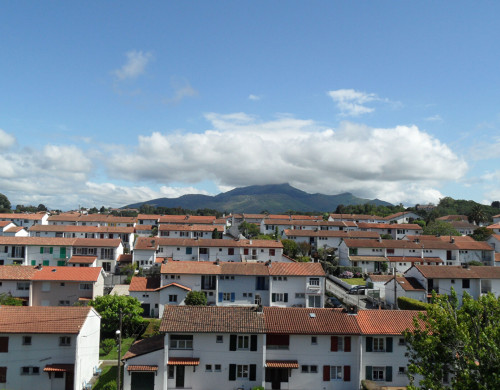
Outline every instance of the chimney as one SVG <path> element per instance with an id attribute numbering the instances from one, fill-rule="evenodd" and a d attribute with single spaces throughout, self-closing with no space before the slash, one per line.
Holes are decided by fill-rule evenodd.
<path id="1" fill-rule="evenodd" d="M 253 243 L 253 241 L 251 240 L 249 240 L 249 244 L 252 245 Z"/>
<path id="2" fill-rule="evenodd" d="M 382 238 L 379 236 L 377 240 L 378 240 L 379 243 L 382 242 Z"/>
<path id="3" fill-rule="evenodd" d="M 450 243 L 455 243 L 455 239 L 452 237 L 450 237 Z"/>
<path id="4" fill-rule="evenodd" d="M 39 263 L 38 266 L 34 267 L 37 268 L 35 269 L 42 270 L 42 268 L 43 268 L 41 263 Z"/>
<path id="5" fill-rule="evenodd" d="M 259 304 L 256 309 L 257 309 L 258 314 L 259 313 L 263 313 L 263 306 L 260 304 Z"/>
<path id="6" fill-rule="evenodd" d="M 272 261 L 270 258 L 266 263 L 265 261 L 265 265 L 270 268 L 271 268 L 272 262 Z"/>
<path id="7" fill-rule="evenodd" d="M 215 262 L 215 265 L 219 266 L 220 264 L 220 260 L 217 258 Z"/>

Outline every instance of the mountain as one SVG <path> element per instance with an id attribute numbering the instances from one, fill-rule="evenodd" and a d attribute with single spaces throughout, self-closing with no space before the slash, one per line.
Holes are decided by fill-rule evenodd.
<path id="1" fill-rule="evenodd" d="M 123 208 L 139 208 L 144 204 L 158 207 L 175 208 L 179 207 L 185 209 L 194 210 L 207 208 L 236 213 L 259 213 L 265 209 L 270 213 L 282 213 L 289 210 L 304 212 L 333 212 L 339 204 L 348 205 L 353 205 L 369 203 L 377 205 L 391 205 L 390 203 L 376 199 L 372 200 L 359 198 L 349 193 L 345 193 L 336 195 L 310 194 L 295 188 L 286 183 L 276 185 L 257 185 L 237 188 L 227 192 L 212 196 L 194 194 L 186 195 L 176 198 L 160 198 L 128 205 Z"/>

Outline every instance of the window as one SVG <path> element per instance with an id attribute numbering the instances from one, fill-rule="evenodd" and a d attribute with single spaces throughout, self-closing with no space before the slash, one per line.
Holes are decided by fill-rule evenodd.
<path id="1" fill-rule="evenodd" d="M 216 372 L 220 372 L 221 370 L 221 364 L 215 364 L 214 367 L 214 371 Z"/>
<path id="2" fill-rule="evenodd" d="M 59 304 L 57 305 L 62 306 L 70 306 L 70 301 L 68 300 L 59 300 Z"/>
<path id="3" fill-rule="evenodd" d="M 174 379 L 175 371 L 176 366 L 172 365 L 169 365 L 168 368 L 168 379 Z"/>
<path id="4" fill-rule="evenodd" d="M 205 367 L 205 371 L 210 372 L 212 371 L 212 365 L 210 364 L 206 364 Z"/>
<path id="5" fill-rule="evenodd" d="M 240 350 L 248 350 L 249 348 L 249 336 L 239 336 L 241 335 L 237 336 L 237 349 Z"/>
<path id="6" fill-rule="evenodd" d="M 223 301 L 231 301 L 231 293 L 223 293 Z"/>
<path id="7" fill-rule="evenodd" d="M 30 283 L 28 282 L 17 282 L 17 290 L 21 290 L 28 291 L 30 287 Z"/>
<path id="8" fill-rule="evenodd" d="M 317 336 L 311 336 L 311 344 L 313 345 L 317 345 L 318 343 Z"/>
<path id="9" fill-rule="evenodd" d="M 39 375 L 40 372 L 39 367 L 27 366 L 23 366 L 25 367 L 21 367 L 21 375 Z"/>
<path id="10" fill-rule="evenodd" d="M 114 258 L 114 249 L 112 248 L 101 248 L 101 259 L 109 259 L 113 260 Z"/>
<path id="11" fill-rule="evenodd" d="M 270 257 L 271 256 L 275 256 L 275 249 L 270 249 L 269 252 Z"/>
<path id="12" fill-rule="evenodd" d="M 7 367 L 0 367 L 0 383 L 6 383 L 6 377 L 7 371 Z"/>
<path id="13" fill-rule="evenodd" d="M 186 247 L 186 253 L 187 255 L 191 255 L 192 253 L 192 247 Z"/>
<path id="14" fill-rule="evenodd" d="M 234 255 L 234 248 L 228 248 L 228 255 Z"/>
<path id="15" fill-rule="evenodd" d="M 385 368 L 383 367 L 373 367 L 372 372 L 372 376 L 374 381 L 384 381 L 384 376 Z"/>
<path id="16" fill-rule="evenodd" d="M 70 346 L 71 344 L 71 337 L 67 336 L 63 336 L 59 338 L 59 345 L 62 346 Z"/>
<path id="17" fill-rule="evenodd" d="M 321 296 L 317 295 L 319 296 L 310 295 L 308 298 L 308 307 L 315 308 L 320 308 L 321 306 Z"/>
<path id="18" fill-rule="evenodd" d="M 398 369 L 398 375 L 406 375 L 406 367 L 402 366 L 401 365 Z"/>
<path id="19" fill-rule="evenodd" d="M 399 338 L 399 340 L 398 345 L 402 346 L 406 345 L 406 340 L 403 338 Z"/>
<path id="20" fill-rule="evenodd" d="M 267 349 L 272 350 L 270 349 L 277 350 L 288 350 L 289 348 L 289 342 L 290 342 L 288 334 L 268 334 L 266 338 L 266 345 Z"/>
<path id="21" fill-rule="evenodd" d="M 236 368 L 236 378 L 239 379 L 247 379 L 249 375 L 249 365 L 237 365 Z"/>
<path id="22" fill-rule="evenodd" d="M 31 345 L 32 343 L 32 337 L 30 336 L 23 336 L 22 340 L 22 344 L 25 345 Z"/>
<path id="23" fill-rule="evenodd" d="M 288 293 L 272 293 L 272 302 L 288 302 Z"/>
<path id="24" fill-rule="evenodd" d="M 302 373 L 317 373 L 318 371 L 317 365 L 302 365 L 301 368 Z"/>
<path id="25" fill-rule="evenodd" d="M 305 298 L 305 293 L 295 293 L 295 298 L 297 299 L 301 299 Z"/>
<path id="26" fill-rule="evenodd" d="M 310 286 L 318 286 L 320 285 L 319 280 L 319 278 L 309 278 L 309 282 Z"/>
<path id="27" fill-rule="evenodd" d="M 384 338 L 378 338 L 374 337 L 373 340 L 373 351 L 376 352 L 384 352 Z"/>
<path id="28" fill-rule="evenodd" d="M 470 287 L 470 279 L 462 279 L 462 288 L 465 289 L 469 289 Z"/>
<path id="29" fill-rule="evenodd" d="M 111 270 L 111 263 L 109 262 L 102 262 L 102 267 L 105 272 L 110 272 Z"/>
<path id="30" fill-rule="evenodd" d="M 64 287 L 65 285 L 65 284 L 63 281 L 61 284 L 60 282 L 60 287 Z"/>
<path id="31" fill-rule="evenodd" d="M 91 290 L 92 288 L 92 284 L 90 283 L 80 283 L 79 288 L 81 290 Z"/>
<path id="32" fill-rule="evenodd" d="M 169 302 L 177 302 L 177 295 L 173 294 L 175 295 L 169 295 Z"/>
<path id="33" fill-rule="evenodd" d="M 191 335 L 171 335 L 170 338 L 170 348 L 173 349 L 193 349 L 193 336 Z"/>
<path id="34" fill-rule="evenodd" d="M 330 380 L 341 380 L 342 378 L 342 366 L 330 366 Z"/>
<path id="35" fill-rule="evenodd" d="M 223 343 L 223 335 L 217 335 L 216 338 L 216 343 Z"/>

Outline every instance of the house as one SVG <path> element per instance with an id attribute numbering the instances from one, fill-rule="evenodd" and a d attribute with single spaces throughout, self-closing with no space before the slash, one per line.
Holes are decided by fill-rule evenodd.
<path id="1" fill-rule="evenodd" d="M 421 265 L 415 265 L 404 274 L 406 278 L 414 278 L 424 287 L 429 297 L 433 290 L 439 294 L 450 294 L 452 287 L 455 291 L 460 301 L 462 300 L 462 296 L 466 292 L 476 300 L 483 294 L 491 292 L 498 297 L 500 294 L 500 268 L 491 266 L 452 266 L 440 267 Z"/>
<path id="2" fill-rule="evenodd" d="M 0 306 L 0 387 L 7 389 L 83 389 L 93 376 L 99 363 L 99 348 L 100 316 L 92 307 L 30 307 Z"/>
<path id="3" fill-rule="evenodd" d="M 260 230 L 261 234 L 274 234 L 278 229 L 278 234 L 283 235 L 284 230 L 288 229 L 293 230 L 311 230 L 334 231 L 351 231 L 358 230 L 356 223 L 351 221 L 325 221 L 321 219 L 317 220 L 308 219 L 308 220 L 277 219 L 265 218 L 260 225 Z"/>
<path id="4" fill-rule="evenodd" d="M 377 291 L 380 299 L 384 301 L 385 295 L 385 289 L 386 291 L 385 283 L 392 279 L 393 275 L 368 274 L 367 278 L 366 279 L 366 284 L 368 288 Z"/>
<path id="5" fill-rule="evenodd" d="M 385 290 L 384 295 L 386 304 L 392 307 L 397 308 L 397 297 L 403 296 L 423 302 L 427 302 L 427 291 L 423 285 L 419 282 L 417 278 L 411 277 L 401 277 L 397 276 L 395 280 L 393 276 L 392 278 L 385 283 L 384 290 Z"/>
<path id="6" fill-rule="evenodd" d="M 389 223 L 403 224 L 407 223 L 411 223 L 415 220 L 419 219 L 423 219 L 420 216 L 412 212 L 409 212 L 405 211 L 403 212 L 399 212 L 388 216 L 383 218 L 384 222 Z"/>
<path id="7" fill-rule="evenodd" d="M 162 215 L 159 219 L 159 225 L 164 224 L 204 224 L 213 225 L 216 218 L 215 216 L 203 216 L 181 215 Z"/>
<path id="8" fill-rule="evenodd" d="M 492 217 L 494 225 L 495 224 L 500 223 L 500 214 L 496 215 L 495 215 Z"/>
<path id="9" fill-rule="evenodd" d="M 86 239 L 78 238 L 74 240 L 71 255 L 71 264 L 78 263 L 79 256 L 90 257 L 95 257 L 97 266 L 102 268 L 104 272 L 111 273 L 115 272 L 118 258 L 123 254 L 124 248 L 121 239 L 115 238 L 104 238 L 94 239 L 88 238 Z"/>
<path id="10" fill-rule="evenodd" d="M 6 221 L 0 221 L 0 236 L 3 236 L 5 231 L 11 228 L 17 227 L 16 226 L 12 221 L 8 221 L 8 220 Z"/>
<path id="11" fill-rule="evenodd" d="M 160 215 L 150 214 L 138 214 L 136 228 L 138 224 L 139 225 L 146 225 L 157 226 L 159 222 Z"/>
<path id="12" fill-rule="evenodd" d="M 153 229 L 154 225 L 141 225 L 137 224 L 135 228 L 135 233 L 140 237 L 149 237 L 153 235 Z"/>
<path id="13" fill-rule="evenodd" d="M 383 217 L 378 216 L 374 215 L 352 214 L 330 214 L 328 220 L 331 221 L 351 221 L 357 223 L 361 222 L 370 223 L 381 223 L 385 222 Z"/>
<path id="14" fill-rule="evenodd" d="M 85 303 L 94 298 L 104 295 L 104 276 L 101 267 L 76 268 L 72 267 L 38 267 L 31 279 L 30 296 L 29 306 L 71 306 L 77 303 Z"/>
<path id="15" fill-rule="evenodd" d="M 172 258 L 173 260 L 190 261 L 230 261 L 237 262 L 248 261 L 265 262 L 269 260 L 274 261 L 290 261 L 283 257 L 283 246 L 281 242 L 272 240 L 252 240 L 240 239 L 236 240 L 222 239 L 199 239 L 156 237 L 139 237 L 136 241 L 133 253 L 133 262 L 138 264 L 143 267 L 148 268 L 156 264 L 157 256 L 163 258 Z"/>
<path id="16" fill-rule="evenodd" d="M 465 236 L 473 234 L 474 232 L 478 227 L 478 226 L 474 224 L 467 221 L 459 221 L 455 220 L 449 222 L 455 230 L 456 230 L 463 236 Z"/>
<path id="17" fill-rule="evenodd" d="M 14 237 L 25 237 L 29 236 L 29 234 L 27 230 L 23 227 L 14 225 L 4 229 L 3 230 L 0 234 L 0 235 Z M 38 225 L 33 225 L 36 226 Z"/>
<path id="18" fill-rule="evenodd" d="M 500 222 L 497 222 L 491 225 L 487 226 L 487 228 L 493 230 L 494 233 L 496 234 L 500 234 Z"/>
<path id="19" fill-rule="evenodd" d="M 0 266 L 0 294 L 6 294 L 13 297 L 21 299 L 23 301 L 23 305 L 30 305 L 31 291 L 31 281 L 37 270 L 37 267 L 27 266 Z"/>
<path id="20" fill-rule="evenodd" d="M 416 224 L 405 223 L 401 224 L 395 223 L 391 224 L 387 223 L 372 223 L 360 222 L 357 224 L 360 231 L 376 232 L 380 235 L 390 235 L 393 239 L 398 240 L 402 239 L 407 235 L 417 236 L 422 234 L 423 229 L 420 225 Z"/>
<path id="21" fill-rule="evenodd" d="M 310 244 L 313 249 L 322 249 L 332 248 L 337 251 L 342 241 L 347 238 L 358 239 L 376 239 L 380 237 L 378 232 L 364 231 L 355 231 L 333 230 L 314 230 L 306 229 L 302 230 L 290 229 L 285 229 L 283 233 L 283 239 L 291 239 L 297 243 L 304 242 Z"/>
<path id="22" fill-rule="evenodd" d="M 38 224 L 47 224 L 48 218 L 48 213 L 44 212 L 38 213 L 0 213 L 0 221 L 6 221 L 13 222 L 17 226 L 23 227 L 23 228 L 27 229 L 33 225 Z"/>
<path id="23" fill-rule="evenodd" d="M 406 369 L 408 362 L 405 356 L 406 348 L 402 335 L 403 331 L 413 327 L 413 318 L 419 313 L 414 311 L 370 310 L 348 313 L 341 309 L 265 307 L 261 309 L 245 307 L 218 307 L 170 306 L 165 309 L 160 328 L 160 335 L 150 339 L 137 342 L 124 357 L 124 390 L 135 389 L 140 382 L 145 390 L 174 389 L 178 388 L 231 390 L 236 389 L 250 389 L 259 386 L 269 389 L 306 389 L 347 390 L 359 388 L 363 379 L 373 380 L 382 386 L 402 387 L 407 385 Z"/>
<path id="24" fill-rule="evenodd" d="M 89 226 L 129 227 L 134 227 L 136 222 L 136 217 L 123 217 L 105 214 L 92 214 L 70 213 L 60 213 L 62 214 L 51 215 L 48 219 L 48 224 L 55 225 L 66 225 Z"/>
<path id="25" fill-rule="evenodd" d="M 436 220 L 450 223 L 450 222 L 457 221 L 464 222 L 468 222 L 468 216 L 466 215 L 448 215 L 437 218 L 436 219 Z"/>
<path id="26" fill-rule="evenodd" d="M 161 265 L 161 279 L 133 277 L 130 287 L 130 295 L 135 296 L 144 306 L 146 313 L 155 313 L 151 316 L 162 316 L 165 306 L 172 305 L 183 305 L 187 293 L 192 290 L 205 292 L 208 305 L 227 306 L 253 306 L 257 305 L 285 307 L 324 307 L 325 281 L 326 275 L 320 263 L 287 263 L 269 262 L 265 263 L 216 262 L 167 261 Z"/>
<path id="27" fill-rule="evenodd" d="M 158 233 L 159 237 L 180 238 L 198 238 L 211 239 L 215 230 L 220 237 L 225 233 L 225 225 L 192 224 L 164 224 L 159 226 Z"/>

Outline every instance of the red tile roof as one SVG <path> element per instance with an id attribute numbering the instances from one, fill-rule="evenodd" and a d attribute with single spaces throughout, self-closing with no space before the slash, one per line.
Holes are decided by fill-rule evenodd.
<path id="1" fill-rule="evenodd" d="M 388 240 L 366 239 L 345 239 L 344 241 L 348 247 L 353 248 L 394 248 L 417 249 L 421 249 L 422 246 L 410 241 L 404 240 Z"/>
<path id="2" fill-rule="evenodd" d="M 4 231 L 6 233 L 16 233 L 22 230 L 24 230 L 24 227 L 14 226 L 12 227 L 11 227 Z"/>
<path id="3" fill-rule="evenodd" d="M 79 247 L 110 247 L 114 248 L 118 247 L 121 243 L 121 239 L 102 239 L 80 238 L 75 238 L 74 246 Z"/>
<path id="4" fill-rule="evenodd" d="M 186 224 L 165 224 L 159 226 L 159 231 L 197 231 L 212 232 L 215 228 L 219 232 L 224 232 L 224 226 L 220 225 L 192 224 L 194 225 Z"/>
<path id="5" fill-rule="evenodd" d="M 299 368 L 299 365 L 297 360 L 266 360 L 266 362 L 265 366 L 269 368 Z"/>
<path id="6" fill-rule="evenodd" d="M 160 215 L 152 214 L 138 214 L 137 219 L 140 220 L 158 220 L 160 217 Z"/>
<path id="7" fill-rule="evenodd" d="M 133 371 L 150 372 L 154 372 L 158 371 L 158 366 L 156 365 L 130 365 L 128 366 L 127 367 L 127 371 Z"/>
<path id="8" fill-rule="evenodd" d="M 167 365 L 173 365 L 192 366 L 198 366 L 199 364 L 199 358 L 183 357 L 169 357 L 169 359 Z"/>
<path id="9" fill-rule="evenodd" d="M 166 263 L 161 265 L 161 274 L 195 274 L 216 275 L 221 273 L 221 267 L 212 262 L 199 261 L 169 261 Z"/>
<path id="10" fill-rule="evenodd" d="M 175 333 L 227 333 L 231 332 L 240 333 L 264 333 L 264 321 L 263 314 L 250 307 L 231 307 L 199 306 L 167 306 L 166 304 L 160 328 L 160 332 Z"/>
<path id="11" fill-rule="evenodd" d="M 122 254 L 118 256 L 117 262 L 122 263 L 131 263 L 133 258 L 133 255 L 129 254 Z"/>
<path id="12" fill-rule="evenodd" d="M 6 266 L 0 266 L 0 280 L 31 280 L 36 272 L 36 268 L 32 266 L 10 265 Z"/>
<path id="13" fill-rule="evenodd" d="M 84 225 L 86 226 L 76 225 L 43 225 L 37 224 L 32 226 L 28 230 L 31 232 L 98 232 L 98 226 L 90 226 Z"/>
<path id="14" fill-rule="evenodd" d="M 269 275 L 276 276 L 326 276 L 326 275 L 320 263 L 299 263 L 301 262 L 294 263 L 272 262 L 268 268 L 269 272 Z"/>
<path id="15" fill-rule="evenodd" d="M 131 279 L 129 290 L 130 292 L 135 291 L 153 291 L 157 290 L 160 286 L 160 278 L 156 277 L 156 278 L 152 277 L 150 278 L 135 276 Z"/>
<path id="16" fill-rule="evenodd" d="M 0 213 L 0 219 L 12 219 L 10 220 L 17 219 L 36 220 L 40 220 L 47 214 L 44 212 L 42 213 L 27 214 L 21 213 Z"/>
<path id="17" fill-rule="evenodd" d="M 356 316 L 352 315 L 348 315 L 340 309 L 292 308 L 263 307 L 265 317 L 266 333 L 285 334 L 360 334 L 360 329 L 356 321 Z"/>
<path id="18" fill-rule="evenodd" d="M 100 267 L 78 267 L 56 266 L 45 266 L 40 270 L 37 271 L 31 280 L 36 281 L 66 281 L 89 282 L 96 282 L 101 274 L 102 268 Z"/>
<path id="19" fill-rule="evenodd" d="M 413 329 L 413 318 L 418 315 L 419 311 L 407 310 L 359 310 L 357 316 L 357 321 L 363 334 L 382 335 L 398 335 L 407 329 Z"/>
<path id="20" fill-rule="evenodd" d="M 78 334 L 90 312 L 97 316 L 97 313 L 90 307 L 74 307 L 30 306 L 0 306 L 0 333 L 28 333 L 43 334 L 47 333 L 54 334 L 60 333 L 64 334 Z"/>
<path id="21" fill-rule="evenodd" d="M 410 277 L 397 277 L 397 281 L 400 286 L 406 291 L 426 291 L 425 289 L 416 278 Z"/>
<path id="22" fill-rule="evenodd" d="M 69 264 L 92 264 L 97 260 L 97 256 L 72 256 L 68 261 Z"/>
<path id="23" fill-rule="evenodd" d="M 0 221 L 0 227 L 4 227 L 12 223 L 13 225 L 13 222 L 8 220 L 6 221 Z M 35 224 L 34 226 L 36 226 Z"/>
<path id="24" fill-rule="evenodd" d="M 175 287 L 180 288 L 187 291 L 191 291 L 191 288 L 188 287 L 180 284 L 178 283 L 172 282 L 157 289 L 160 290 L 165 289 L 171 287 Z"/>
<path id="25" fill-rule="evenodd" d="M 371 223 L 359 222 L 357 226 L 361 229 L 400 229 L 413 230 L 417 230 L 421 231 L 422 229 L 421 225 L 415 224 L 400 224 L 378 223 Z"/>
<path id="26" fill-rule="evenodd" d="M 159 350 L 164 349 L 164 335 L 163 334 L 150 337 L 134 342 L 127 352 L 125 354 L 123 358 L 124 360 L 137 356 L 142 355 Z"/>
<path id="27" fill-rule="evenodd" d="M 368 276 L 371 280 L 373 282 L 384 282 L 384 283 L 392 279 L 394 277 L 391 275 L 383 275 L 369 274 Z"/>
<path id="28" fill-rule="evenodd" d="M 45 366 L 44 371 L 45 372 L 74 372 L 74 364 L 50 364 Z"/>
<path id="29" fill-rule="evenodd" d="M 74 238 L 68 238 L 46 237 L 12 237 L 0 236 L 0 245 L 17 245 L 40 246 L 72 246 L 76 239 Z"/>
<path id="30" fill-rule="evenodd" d="M 436 263 L 442 263 L 443 261 L 438 257 L 425 257 L 423 258 L 419 256 L 388 256 L 386 261 L 393 262 L 405 262 L 416 263 L 414 262 L 427 263 L 431 262 Z"/>
<path id="31" fill-rule="evenodd" d="M 421 265 L 416 265 L 415 267 L 424 277 L 434 279 L 500 279 L 500 267 L 490 266 L 471 266 L 468 268 L 464 268 L 461 266 L 443 266 Z"/>

